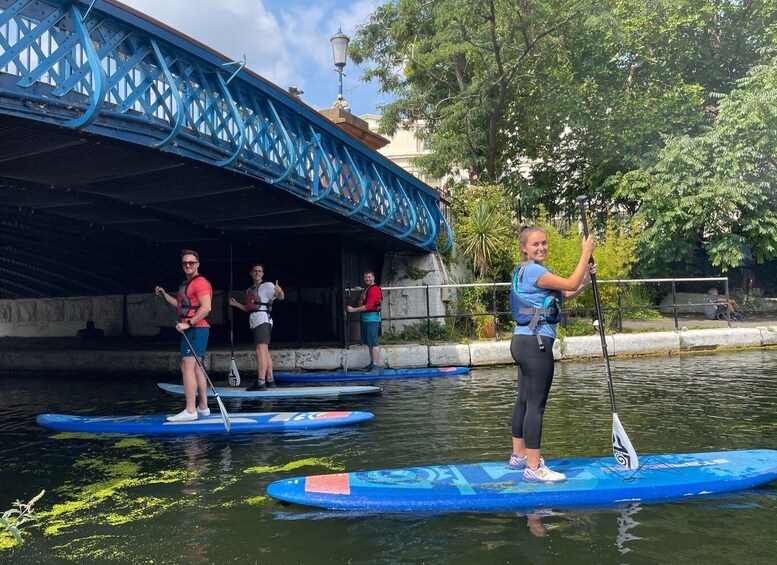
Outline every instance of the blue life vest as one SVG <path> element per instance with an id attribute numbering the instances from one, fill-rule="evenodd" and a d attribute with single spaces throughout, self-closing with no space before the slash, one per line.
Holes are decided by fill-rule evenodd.
<path id="1" fill-rule="evenodd" d="M 525 269 L 529 262 L 520 263 L 515 269 L 511 281 L 511 289 L 510 296 L 512 317 L 518 326 L 527 326 L 536 336 L 541 351 L 545 349 L 536 326 L 560 323 L 562 316 L 562 302 L 563 296 L 561 291 L 543 289 L 547 294 L 539 307 L 529 302 L 518 289 L 519 283 L 522 281 Z"/>

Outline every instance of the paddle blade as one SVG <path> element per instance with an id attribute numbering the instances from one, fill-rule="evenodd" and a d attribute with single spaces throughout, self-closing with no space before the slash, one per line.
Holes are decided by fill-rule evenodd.
<path id="1" fill-rule="evenodd" d="M 638 469 L 639 465 L 638 457 L 619 419 L 617 413 L 613 412 L 612 441 L 613 454 L 616 460 L 620 465 L 632 470 Z"/>
<path id="2" fill-rule="evenodd" d="M 218 394 L 215 395 L 217 402 L 218 406 L 223 420 L 224 426 L 227 432 L 229 432 L 231 427 L 231 423 L 229 415 L 223 403 L 223 402 Z"/>
<path id="3" fill-rule="evenodd" d="M 230 385 L 236 387 L 240 385 L 241 381 L 240 375 L 234 359 L 234 358 L 230 362 L 230 367 L 229 372 L 228 381 Z"/>

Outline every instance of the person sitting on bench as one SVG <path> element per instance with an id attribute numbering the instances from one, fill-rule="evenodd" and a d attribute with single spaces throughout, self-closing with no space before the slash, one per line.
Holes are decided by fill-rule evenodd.
<path id="1" fill-rule="evenodd" d="M 739 306 L 736 301 L 720 295 L 717 287 L 711 287 L 708 292 L 707 299 L 709 304 L 705 306 L 705 314 L 710 319 L 724 320 L 729 316 L 734 320 L 741 321 L 743 317 L 739 310 Z"/>

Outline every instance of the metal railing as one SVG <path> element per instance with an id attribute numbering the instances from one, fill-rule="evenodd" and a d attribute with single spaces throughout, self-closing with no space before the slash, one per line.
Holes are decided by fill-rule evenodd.
<path id="1" fill-rule="evenodd" d="M 454 322 L 459 319 L 478 319 L 489 318 L 495 330 L 494 337 L 498 337 L 498 327 L 509 325 L 512 321 L 509 306 L 509 282 L 479 283 L 382 287 L 384 295 L 382 314 L 384 326 L 389 332 L 400 331 L 412 325 L 408 323 L 424 324 L 427 338 L 432 339 L 432 321 Z M 698 301 L 679 298 L 678 286 L 695 290 L 692 295 L 705 295 L 710 285 L 721 285 L 724 290 L 720 296 L 730 300 L 728 277 L 701 277 L 693 278 L 615 279 L 597 280 L 607 296 L 607 286 L 615 286 L 614 299 L 616 304 L 602 304 L 602 311 L 606 317 L 613 316 L 613 327 L 623 332 L 623 321 L 629 319 L 629 311 L 640 310 L 654 310 L 671 315 L 675 329 L 680 329 L 680 314 L 688 310 L 701 311 L 711 303 L 703 297 Z M 634 285 L 669 285 L 669 289 L 663 289 L 658 293 L 671 298 L 658 305 L 655 301 L 636 305 L 632 300 L 629 304 L 624 304 L 623 296 L 626 288 Z M 582 305 L 564 309 L 566 319 L 594 319 L 594 307 Z M 468 311 L 466 301 L 459 299 L 460 292 L 471 288 L 483 307 L 475 311 Z M 728 315 L 727 320 L 730 328 L 732 318 Z"/>
<path id="2" fill-rule="evenodd" d="M 432 251 L 451 247 L 453 238 L 450 225 L 439 205 L 439 194 L 400 167 L 360 143 L 294 97 L 245 68 L 245 61 L 231 61 L 179 33 L 117 3 L 62 0 L 0 0 L 0 112 L 18 119 L 35 120 L 154 148 L 159 152 L 198 160 L 259 180 L 313 204 L 387 234 L 421 250 Z"/>

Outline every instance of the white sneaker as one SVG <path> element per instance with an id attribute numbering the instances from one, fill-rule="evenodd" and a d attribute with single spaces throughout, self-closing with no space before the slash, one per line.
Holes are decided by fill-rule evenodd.
<path id="1" fill-rule="evenodd" d="M 210 415 L 211 413 L 210 409 L 207 407 L 203 409 L 198 407 L 196 410 L 198 417 L 205 417 Z"/>
<path id="2" fill-rule="evenodd" d="M 566 476 L 562 473 L 556 472 L 551 470 L 545 465 L 543 460 L 538 468 L 534 470 L 527 466 L 524 471 L 523 478 L 523 482 L 534 482 L 551 483 L 562 482 L 566 480 Z"/>
<path id="3" fill-rule="evenodd" d="M 181 422 L 194 421 L 198 419 L 198 412 L 190 413 L 184 410 L 178 414 L 167 417 L 167 421 L 174 422 Z"/>
<path id="4" fill-rule="evenodd" d="M 521 470 L 528 467 L 528 456 L 520 457 L 513 453 L 510 458 L 508 463 L 508 467 L 513 470 Z M 541 456 L 540 461 L 540 466 L 544 465 L 544 460 Z"/>
<path id="5" fill-rule="evenodd" d="M 514 453 L 512 453 L 509 460 L 508 465 L 509 469 L 517 470 L 524 469 L 527 465 L 527 456 L 520 457 Z"/>

